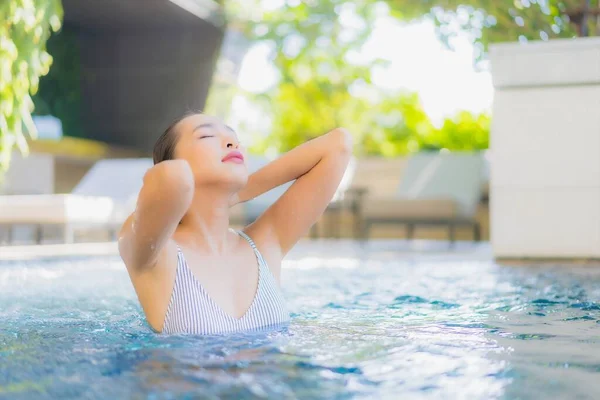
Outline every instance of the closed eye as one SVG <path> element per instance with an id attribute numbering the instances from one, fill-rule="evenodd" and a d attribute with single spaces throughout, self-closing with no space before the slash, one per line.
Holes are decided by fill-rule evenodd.
<path id="1" fill-rule="evenodd" d="M 203 135 L 198 138 L 200 139 L 211 138 L 215 136 L 213 135 Z"/>

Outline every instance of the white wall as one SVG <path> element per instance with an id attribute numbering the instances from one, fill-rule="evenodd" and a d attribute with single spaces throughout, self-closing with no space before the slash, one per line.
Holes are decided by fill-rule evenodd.
<path id="1" fill-rule="evenodd" d="M 11 162 L 8 170 L 2 179 L 2 184 L 0 184 L 0 194 L 47 194 L 54 193 L 54 158 L 51 154 L 31 153 L 27 156 L 23 156 L 18 152 L 14 152 L 12 156 Z"/>
<path id="2" fill-rule="evenodd" d="M 536 42 L 528 45 L 506 44 L 492 46 L 490 54 L 495 90 L 491 136 L 491 151 L 492 163 L 490 197 L 491 239 L 495 257 L 512 257 L 577 258 L 600 257 L 600 38 Z"/>

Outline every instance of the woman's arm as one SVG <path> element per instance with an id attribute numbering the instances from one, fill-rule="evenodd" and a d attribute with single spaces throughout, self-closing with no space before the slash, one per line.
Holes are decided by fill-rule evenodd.
<path id="1" fill-rule="evenodd" d="M 181 219 L 185 214 L 191 203 L 194 189 L 194 181 L 192 172 L 188 162 L 181 160 L 170 160 L 161 162 L 148 170 L 144 177 L 144 183 L 139 195 L 134 213 L 127 219 L 122 228 L 119 237 L 119 249 L 121 256 L 128 268 L 142 268 L 151 267 L 155 265 L 163 248 L 175 231 Z"/>
<path id="2" fill-rule="evenodd" d="M 302 236 L 306 234 L 312 225 L 316 222 L 331 200 L 337 189 L 344 174 L 352 153 L 352 137 L 345 129 L 339 128 L 295 148 L 256 172 L 250 177 L 247 185 L 239 194 L 240 201 L 249 200 L 273 188 L 295 179 L 294 184 L 262 215 L 246 230 L 266 245 L 271 253 L 275 252 L 282 258 Z"/>

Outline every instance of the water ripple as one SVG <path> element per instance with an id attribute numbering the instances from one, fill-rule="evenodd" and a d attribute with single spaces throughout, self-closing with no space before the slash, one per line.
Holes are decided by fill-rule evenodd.
<path id="1" fill-rule="evenodd" d="M 23 399 L 234 398 L 238 399 L 261 398 L 346 399 L 449 398 L 489 399 L 588 398 L 600 393 L 598 346 L 600 342 L 600 275 L 595 269 L 562 266 L 506 267 L 487 261 L 414 255 L 403 259 L 391 250 L 381 252 L 336 250 L 332 245 L 324 257 L 298 255 L 284 266 L 283 283 L 292 313 L 292 325 L 280 330 L 222 337 L 166 336 L 154 334 L 147 326 L 123 265 L 115 258 L 103 258 L 0 264 L 0 398 Z"/>

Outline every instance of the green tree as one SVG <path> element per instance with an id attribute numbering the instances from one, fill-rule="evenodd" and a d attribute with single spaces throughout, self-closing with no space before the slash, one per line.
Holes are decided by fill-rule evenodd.
<path id="1" fill-rule="evenodd" d="M 367 91 L 372 90 L 374 86 L 371 81 L 371 68 L 381 60 L 371 60 L 367 63 L 354 63 L 347 60 L 353 51 L 361 47 L 370 36 L 377 13 L 372 1 L 347 2 L 342 0 L 329 0 L 314 2 L 287 1 L 281 8 L 266 10 L 260 7 L 261 2 L 237 4 L 233 17 L 244 15 L 246 24 L 239 24 L 252 41 L 268 44 L 272 50 L 274 67 L 278 70 L 279 79 L 276 85 L 253 99 L 256 105 L 262 108 L 263 112 L 271 116 L 271 133 L 258 143 L 255 150 L 260 151 L 273 150 L 284 151 L 337 126 L 343 125 L 350 126 L 359 136 L 366 132 L 357 126 L 367 128 L 369 119 L 364 116 L 370 105 L 368 100 L 356 94 L 358 90 Z M 345 24 L 338 14 L 343 14 L 353 21 L 353 26 Z"/>
<path id="2" fill-rule="evenodd" d="M 421 1 L 401 0 L 387 0 L 393 16 L 401 20 L 409 21 L 428 16 L 436 22 L 438 35 L 444 43 L 449 44 L 449 39 L 459 32 L 467 32 L 475 45 L 477 60 L 484 56 L 490 43 L 501 42 L 536 40 L 546 40 L 554 38 L 568 38 L 576 36 L 586 36 L 598 33 L 599 26 L 596 18 L 600 13 L 600 7 L 591 7 L 592 0 L 425 0 Z"/>
<path id="3" fill-rule="evenodd" d="M 433 130 L 422 139 L 421 146 L 424 149 L 435 149 L 433 150 L 445 149 L 455 151 L 483 150 L 489 148 L 489 133 L 491 120 L 490 115 L 486 114 L 474 115 L 468 112 L 463 111 L 451 118 L 447 118 L 443 123 L 441 127 Z"/>
<path id="4" fill-rule="evenodd" d="M 242 26 L 250 40 L 269 45 L 272 50 L 272 60 L 279 78 L 275 85 L 256 96 L 244 93 L 266 115 L 270 116 L 270 132 L 265 136 L 263 132 L 253 132 L 258 139 L 254 150 L 261 153 L 286 151 L 336 126 L 346 126 L 355 134 L 358 153 L 394 156 L 424 149 L 459 149 L 480 148 L 487 140 L 485 126 L 471 122 L 485 120 L 484 116 L 458 117 L 448 121 L 440 129 L 436 128 L 424 111 L 417 95 L 403 92 L 383 90 L 372 82 L 371 75 L 373 68 L 386 63 L 381 59 L 357 59 L 356 54 L 368 39 L 379 16 L 388 15 L 390 10 L 384 3 L 367 0 L 349 2 L 341 0 L 321 0 L 313 2 L 287 1 L 277 8 L 264 11 L 260 1 L 244 3 L 245 9 L 237 1 L 229 14 L 245 16 L 245 24 L 236 19 L 237 27 Z M 443 141 L 446 133 L 451 134 L 451 141 Z M 476 145 L 470 142 L 476 137 L 481 140 Z M 213 93 L 211 100 L 218 98 Z M 456 136 L 463 133 L 462 139 Z M 246 125 L 245 130 L 253 128 Z"/>
<path id="5" fill-rule="evenodd" d="M 57 32 L 60 28 L 63 15 L 61 0 L 2 0 L 0 4 L 0 169 L 6 169 L 10 160 L 10 155 L 15 146 L 23 152 L 27 152 L 26 133 L 35 138 L 36 129 L 31 117 L 33 106 L 32 96 L 37 92 L 40 77 L 47 74 L 53 59 L 46 50 L 46 42 L 52 31 Z"/>

